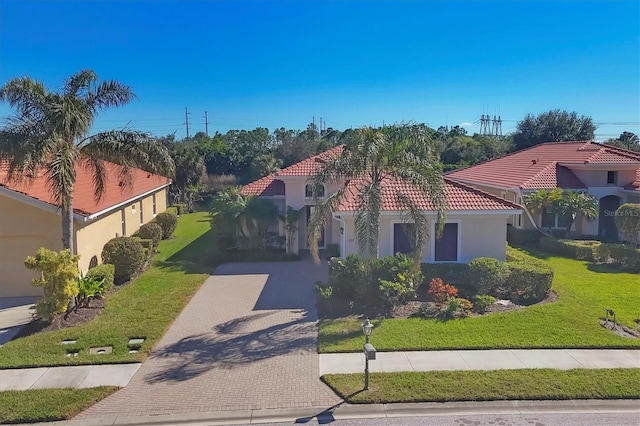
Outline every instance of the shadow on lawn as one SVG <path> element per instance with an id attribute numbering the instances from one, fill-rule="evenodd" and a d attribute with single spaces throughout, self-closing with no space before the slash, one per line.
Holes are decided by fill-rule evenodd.
<path id="1" fill-rule="evenodd" d="M 145 377 L 145 381 L 150 384 L 165 382 L 180 382 L 189 380 L 214 369 L 230 369 L 238 365 L 246 364 L 286 354 L 299 353 L 314 353 L 316 349 L 315 324 L 304 312 L 302 317 L 251 332 L 242 331 L 254 327 L 263 318 L 277 314 L 276 312 L 262 312 L 232 320 L 216 326 L 211 334 L 202 334 L 189 336 L 152 354 L 151 358 L 160 358 L 170 360 L 172 364 L 164 371 Z"/>
<path id="2" fill-rule="evenodd" d="M 213 229 L 208 231 L 174 254 L 165 260 L 158 260 L 154 262 L 154 266 L 170 271 L 184 271 L 189 274 L 212 273 L 218 264 L 215 257 L 215 246 Z"/>
<path id="3" fill-rule="evenodd" d="M 587 269 L 592 272 L 598 273 L 615 274 L 625 273 L 625 271 L 620 270 L 604 264 L 595 264 L 591 263 L 587 265 Z"/>

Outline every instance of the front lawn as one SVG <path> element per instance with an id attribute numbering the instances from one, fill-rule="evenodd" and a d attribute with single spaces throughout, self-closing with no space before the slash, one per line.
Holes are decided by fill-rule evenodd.
<path id="1" fill-rule="evenodd" d="M 30 423 L 70 419 L 85 409 L 119 389 L 118 387 L 97 387 L 85 389 L 41 389 L 21 391 L 10 391 L 0 392 L 0 423 Z"/>
<path id="2" fill-rule="evenodd" d="M 415 318 L 403 319 L 386 319 L 374 322 L 375 326 L 371 339 L 377 349 L 383 351 L 410 350 L 524 348 L 619 348 L 640 347 L 640 339 L 625 338 L 603 328 L 599 323 L 599 319 L 605 317 L 605 309 L 614 309 L 619 323 L 631 328 L 637 328 L 636 320 L 640 318 L 640 278 L 638 274 L 627 273 L 587 262 L 551 256 L 541 252 L 531 254 L 548 262 L 555 272 L 553 290 L 559 295 L 559 300 L 553 303 L 532 306 L 522 310 L 447 321 Z M 360 351 L 363 343 L 360 319 L 328 319 L 320 322 L 319 335 L 319 351 L 323 353 Z"/>
<path id="3" fill-rule="evenodd" d="M 195 213 L 180 216 L 174 238 L 161 242 L 151 267 L 132 282 L 108 298 L 104 312 L 94 320 L 78 326 L 54 331 L 38 333 L 9 342 L 0 348 L 0 368 L 11 368 L 64 365 L 142 362 L 160 338 L 208 276 L 206 269 L 192 262 L 193 257 L 211 244 L 208 213 Z M 132 338 L 146 338 L 137 353 L 129 353 L 128 341 Z M 89 355 L 89 347 L 113 346 L 112 354 Z M 80 350 L 77 356 L 67 357 L 67 350 Z M 62 340 L 77 340 L 76 344 L 62 345 Z"/>
<path id="4" fill-rule="evenodd" d="M 597 370 L 577 369 L 568 371 L 548 369 L 524 369 L 518 370 L 469 371 L 402 372 L 398 373 L 371 373 L 369 391 L 363 391 L 363 374 L 338 374 L 326 375 L 321 378 L 341 397 L 350 403 L 380 403 L 464 401 L 509 400 L 608 399 L 640 399 L 640 369 L 603 369 Z"/>

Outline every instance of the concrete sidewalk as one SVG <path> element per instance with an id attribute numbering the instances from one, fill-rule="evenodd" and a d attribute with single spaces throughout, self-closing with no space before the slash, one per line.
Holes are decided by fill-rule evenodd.
<path id="1" fill-rule="evenodd" d="M 375 372 L 425 371 L 484 370 L 540 368 L 568 369 L 640 368 L 640 350 L 552 349 L 516 350 L 508 350 L 413 351 L 401 352 L 378 352 L 376 361 L 370 361 L 370 371 Z M 93 365 L 0 370 L 0 391 L 51 388 L 84 388 L 107 385 L 125 387 L 142 364 L 116 364 L 114 365 Z M 362 353 L 346 353 L 342 354 L 320 354 L 319 359 L 319 375 L 363 372 L 364 358 Z"/>
<path id="2" fill-rule="evenodd" d="M 140 363 L 134 364 L 116 364 L 50 367 L 23 369 L 8 369 L 0 370 L 0 391 L 54 388 L 88 388 L 100 386 L 114 386 L 125 387 L 140 367 Z"/>
<path id="3" fill-rule="evenodd" d="M 35 313 L 35 303 L 42 297 L 10 297 L 6 298 L 0 298 L 0 347 L 4 344 L 12 339 L 20 330 L 24 326 L 33 320 L 33 316 Z"/>
<path id="4" fill-rule="evenodd" d="M 640 350 L 578 349 L 515 349 L 511 350 L 478 350 L 378 352 L 377 359 L 369 363 L 370 371 L 375 372 L 478 370 L 519 369 L 532 369 L 541 368 L 564 369 L 640 368 Z M 320 354 L 320 375 L 340 373 L 358 373 L 364 370 L 364 355 L 360 353 L 347 353 L 343 354 Z"/>

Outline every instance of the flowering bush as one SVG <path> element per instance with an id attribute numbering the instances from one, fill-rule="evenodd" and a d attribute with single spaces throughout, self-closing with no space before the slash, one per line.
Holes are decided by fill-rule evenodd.
<path id="1" fill-rule="evenodd" d="M 440 305 L 446 303 L 450 298 L 457 297 L 458 291 L 455 287 L 449 284 L 445 284 L 441 278 L 435 278 L 431 280 L 429 286 L 428 293 L 431 298 L 436 304 Z"/>

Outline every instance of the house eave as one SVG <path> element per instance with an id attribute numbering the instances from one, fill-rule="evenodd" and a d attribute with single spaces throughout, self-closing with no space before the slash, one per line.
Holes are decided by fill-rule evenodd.
<path id="1" fill-rule="evenodd" d="M 59 207 L 41 200 L 34 198 L 22 193 L 8 188 L 0 185 L 0 195 L 4 195 L 16 201 L 21 202 L 44 211 L 49 212 L 55 214 L 60 214 L 60 210 Z M 83 222 L 88 220 L 88 216 L 73 212 L 73 219 L 77 221 L 83 221 Z"/>
<path id="2" fill-rule="evenodd" d="M 171 185 L 171 181 L 158 187 L 141 194 L 137 195 L 117 204 L 111 206 L 98 212 L 92 214 L 87 216 L 87 220 L 94 220 L 99 217 L 106 214 L 118 209 L 121 207 L 131 203 L 152 194 L 161 190 Z"/>

